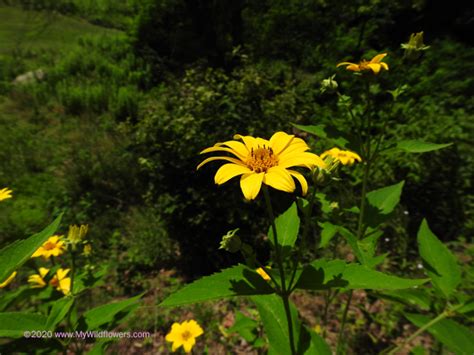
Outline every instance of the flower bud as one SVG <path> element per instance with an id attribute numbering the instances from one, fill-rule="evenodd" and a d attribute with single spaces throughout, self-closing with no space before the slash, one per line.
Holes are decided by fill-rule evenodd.
<path id="1" fill-rule="evenodd" d="M 239 252 L 242 246 L 242 242 L 240 238 L 236 234 L 239 229 L 240 228 L 238 228 L 228 232 L 227 234 L 223 236 L 220 245 L 219 249 L 223 249 L 229 252 L 234 253 Z"/>
<path id="2" fill-rule="evenodd" d="M 401 48 L 405 50 L 405 57 L 411 60 L 415 60 L 419 58 L 421 56 L 421 52 L 426 50 L 430 48 L 430 46 L 426 46 L 423 41 L 423 30 L 422 32 L 416 33 L 412 33 L 410 36 L 408 43 L 405 43 L 401 44 Z"/>
<path id="3" fill-rule="evenodd" d="M 338 86 L 338 85 L 337 81 L 334 80 L 335 76 L 336 75 L 332 75 L 332 76 L 326 79 L 322 80 L 321 85 L 321 93 L 323 93 L 327 91 L 330 92 L 337 90 Z"/>

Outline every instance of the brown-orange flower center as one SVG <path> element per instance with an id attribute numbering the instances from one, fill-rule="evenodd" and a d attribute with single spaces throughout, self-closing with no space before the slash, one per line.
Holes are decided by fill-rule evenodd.
<path id="1" fill-rule="evenodd" d="M 43 247 L 46 250 L 52 250 L 56 248 L 56 243 L 48 242 L 46 242 Z"/>
<path id="2" fill-rule="evenodd" d="M 257 173 L 266 172 L 270 168 L 278 165 L 278 159 L 271 148 L 267 148 L 266 146 L 261 147 L 259 146 L 255 149 L 251 148 L 251 152 L 245 164 L 253 171 Z"/>
<path id="3" fill-rule="evenodd" d="M 187 331 L 184 331 L 181 335 L 183 340 L 186 341 L 192 337 L 192 336 L 191 332 L 186 330 Z"/>

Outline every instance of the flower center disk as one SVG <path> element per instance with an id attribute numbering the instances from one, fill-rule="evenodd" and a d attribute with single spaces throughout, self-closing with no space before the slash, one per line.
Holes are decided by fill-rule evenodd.
<path id="1" fill-rule="evenodd" d="M 278 165 L 278 159 L 273 152 L 272 148 L 268 148 L 264 146 L 256 149 L 252 149 L 250 155 L 247 160 L 246 165 L 253 171 L 257 173 L 266 172 L 270 168 Z"/>
<path id="2" fill-rule="evenodd" d="M 181 336 L 182 336 L 183 340 L 186 341 L 193 336 L 192 335 L 189 331 L 184 331 Z"/>

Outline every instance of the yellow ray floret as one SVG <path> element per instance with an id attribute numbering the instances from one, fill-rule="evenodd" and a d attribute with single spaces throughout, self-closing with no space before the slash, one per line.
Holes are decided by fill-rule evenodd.
<path id="1" fill-rule="evenodd" d="M 12 190 L 11 190 L 7 188 L 2 188 L 4 189 L 0 189 L 0 201 L 7 199 L 12 198 Z"/>
<path id="2" fill-rule="evenodd" d="M 0 283 L 0 288 L 4 288 L 5 287 L 14 279 L 17 274 L 17 273 L 15 270 L 6 280 Z"/>
<path id="3" fill-rule="evenodd" d="M 357 161 L 361 162 L 362 160 L 360 156 L 356 153 L 351 151 L 345 150 L 340 150 L 339 148 L 335 147 L 321 154 L 321 158 L 326 159 L 324 158 L 329 157 L 339 162 L 344 165 L 351 165 L 356 161 Z"/>
<path id="4" fill-rule="evenodd" d="M 209 161 L 222 160 L 229 162 L 219 168 L 215 176 L 215 183 L 220 185 L 237 176 L 241 176 L 240 181 L 241 190 L 248 201 L 256 198 L 263 184 L 285 192 L 294 192 L 296 187 L 293 179 L 297 180 L 301 186 L 303 195 L 308 191 L 308 185 L 302 174 L 288 168 L 295 167 L 303 167 L 311 169 L 316 166 L 322 168 L 326 166 L 324 162 L 318 155 L 308 152 L 309 146 L 301 139 L 283 132 L 276 132 L 269 140 L 250 136 L 235 135 L 234 140 L 216 144 L 212 147 L 203 150 L 201 154 L 213 152 L 227 152 L 234 156 L 220 156 L 207 158 L 197 166 L 197 170 Z"/>
<path id="5" fill-rule="evenodd" d="M 200 326 L 195 320 L 189 320 L 182 323 L 174 323 L 170 331 L 166 336 L 165 340 L 172 343 L 172 352 L 176 351 L 179 347 L 183 346 L 183 348 L 186 353 L 190 353 L 192 349 L 196 342 L 196 338 L 204 333 L 203 329 Z"/>
<path id="6" fill-rule="evenodd" d="M 358 72 L 362 71 L 371 70 L 374 74 L 378 74 L 381 69 L 389 70 L 388 64 L 383 62 L 382 63 L 383 58 L 387 55 L 387 53 L 383 53 L 375 56 L 369 61 L 363 60 L 358 63 L 346 62 L 342 62 L 336 65 L 338 67 L 346 64 L 346 69 L 351 71 Z"/>

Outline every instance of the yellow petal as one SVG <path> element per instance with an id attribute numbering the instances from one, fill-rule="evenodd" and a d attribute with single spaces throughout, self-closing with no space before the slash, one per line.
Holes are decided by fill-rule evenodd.
<path id="1" fill-rule="evenodd" d="M 237 134 L 232 138 L 237 139 L 241 139 L 244 143 L 246 147 L 249 152 L 253 149 L 257 148 L 258 145 L 257 140 L 257 139 L 251 136 L 244 136 Z"/>
<path id="2" fill-rule="evenodd" d="M 62 292 L 66 295 L 70 293 L 71 284 L 71 280 L 68 276 L 67 278 L 61 279 L 60 278 L 59 283 L 58 290 Z"/>
<path id="3" fill-rule="evenodd" d="M 279 155 L 278 158 L 281 159 L 279 160 L 288 158 L 291 154 L 300 153 L 304 152 L 308 150 L 309 150 L 309 146 L 300 138 L 295 137 L 291 142 L 291 144 L 284 149 Z"/>
<path id="4" fill-rule="evenodd" d="M 1 283 L 0 284 L 0 288 L 3 288 L 7 286 L 14 278 L 17 274 L 17 273 L 15 270 L 6 280 Z"/>
<path id="5" fill-rule="evenodd" d="M 368 66 L 366 67 L 368 67 L 375 73 L 373 74 L 377 74 L 379 73 L 381 68 L 381 64 L 375 63 L 370 63 L 366 65 Z"/>
<path id="6" fill-rule="evenodd" d="M 225 141 L 227 142 L 219 143 L 215 144 L 215 146 L 226 146 L 232 149 L 238 154 L 241 156 L 246 157 L 249 155 L 249 152 L 244 144 L 240 142 L 236 141 Z"/>
<path id="7" fill-rule="evenodd" d="M 292 141 L 294 137 L 294 135 L 288 135 L 287 133 L 279 131 L 281 132 L 279 132 L 274 133 L 270 139 L 270 146 L 275 154 L 277 155 L 281 153 L 284 149 L 288 147 Z"/>
<path id="8" fill-rule="evenodd" d="M 183 344 L 184 351 L 187 353 L 190 353 L 192 349 L 192 348 L 195 344 L 196 341 L 194 337 L 190 338 L 186 341 Z"/>
<path id="9" fill-rule="evenodd" d="M 219 168 L 215 175 L 214 179 L 216 184 L 222 184 L 226 182 L 232 178 L 236 176 L 252 172 L 248 167 L 240 165 L 230 163 L 226 164 L 225 164 Z"/>
<path id="10" fill-rule="evenodd" d="M 288 168 L 294 166 L 301 166 L 309 168 L 313 166 L 317 166 L 323 168 L 327 166 L 322 159 L 314 153 L 304 152 L 296 155 L 291 155 L 289 158 L 281 159 L 278 165 L 281 167 Z"/>
<path id="11" fill-rule="evenodd" d="M 250 173 L 242 176 L 240 182 L 241 189 L 244 195 L 247 200 L 251 200 L 255 199 L 261 189 L 261 185 L 264 177 L 264 173 Z"/>
<path id="12" fill-rule="evenodd" d="M 221 156 L 223 157 L 211 157 L 206 159 L 197 166 L 197 170 L 205 164 L 212 161 L 218 160 L 222 160 L 229 161 L 235 164 L 245 166 L 242 161 L 239 160 L 234 158 Z"/>
<path id="13" fill-rule="evenodd" d="M 383 68 L 386 70 L 389 70 L 388 64 L 384 62 L 381 62 L 380 64 L 382 67 Z"/>
<path id="14" fill-rule="evenodd" d="M 43 278 L 48 274 L 49 270 L 48 268 L 40 267 L 39 269 L 39 273 Z"/>
<path id="15" fill-rule="evenodd" d="M 223 151 L 228 152 L 235 155 L 238 158 L 242 160 L 245 160 L 247 157 L 247 155 L 242 155 L 238 152 L 230 148 L 224 147 L 210 147 L 201 151 L 200 154 L 201 154 L 218 151 Z"/>
<path id="16" fill-rule="evenodd" d="M 69 273 L 70 269 L 65 269 L 59 268 L 56 273 L 57 276 L 59 280 L 60 280 L 66 277 L 67 274 Z"/>
<path id="17" fill-rule="evenodd" d="M 307 194 L 308 189 L 308 185 L 306 180 L 302 174 L 296 171 L 287 169 L 288 173 L 290 174 L 299 181 L 300 184 L 302 189 L 302 194 L 303 196 Z"/>
<path id="18" fill-rule="evenodd" d="M 295 184 L 290 174 L 283 168 L 276 166 L 278 167 L 273 167 L 268 170 L 264 177 L 263 182 L 264 183 L 278 190 L 279 190 L 291 193 L 295 190 Z"/>
<path id="19" fill-rule="evenodd" d="M 359 65 L 351 62 L 342 62 L 340 63 L 339 63 L 335 66 L 338 67 L 344 65 L 352 65 L 357 66 Z"/>
<path id="20" fill-rule="evenodd" d="M 379 54 L 373 57 L 370 61 L 370 63 L 378 63 L 388 54 L 386 53 L 381 53 L 383 54 Z"/>

